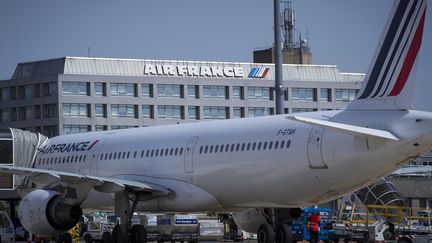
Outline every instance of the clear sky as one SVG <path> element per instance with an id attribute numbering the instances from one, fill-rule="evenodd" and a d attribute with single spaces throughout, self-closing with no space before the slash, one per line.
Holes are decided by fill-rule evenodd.
<path id="1" fill-rule="evenodd" d="M 214 61 L 252 62 L 253 49 L 269 47 L 273 44 L 273 0 L 131 0 L 127 1 L 107 0 L 79 0 L 69 1 L 47 0 L 1 0 L 0 5 L 0 79 L 9 79 L 13 73 L 17 63 L 69 56 L 88 56 L 88 46 L 92 57 Z M 302 32 L 302 37 L 308 37 L 314 64 L 336 64 L 342 72 L 366 72 L 392 4 L 393 0 L 325 0 L 293 0 L 293 6 L 296 12 L 296 33 Z M 418 77 L 421 81 L 416 90 L 418 94 L 415 103 L 418 108 L 432 110 L 432 98 L 429 92 L 432 85 L 425 82 L 431 81 L 432 35 L 431 0 L 428 0 L 429 7 L 420 59 Z"/>

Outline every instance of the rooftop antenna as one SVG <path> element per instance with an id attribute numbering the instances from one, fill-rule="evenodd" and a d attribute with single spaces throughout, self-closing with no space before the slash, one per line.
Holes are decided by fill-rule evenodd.
<path id="1" fill-rule="evenodd" d="M 295 48 L 294 47 L 294 35 L 295 17 L 295 13 L 292 7 L 292 1 L 290 0 L 285 0 L 284 2 L 283 23 L 282 30 L 283 28 L 284 40 L 284 48 L 291 49 Z"/>

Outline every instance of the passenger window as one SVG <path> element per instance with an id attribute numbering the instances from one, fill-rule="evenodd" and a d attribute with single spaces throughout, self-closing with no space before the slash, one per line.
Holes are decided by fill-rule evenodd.
<path id="1" fill-rule="evenodd" d="M 164 150 L 165 149 L 161 149 L 160 152 L 160 156 L 163 156 Z"/>
<path id="2" fill-rule="evenodd" d="M 260 141 L 258 144 L 257 150 L 261 150 L 261 147 L 262 143 Z"/>
<path id="3" fill-rule="evenodd" d="M 151 157 L 155 156 L 154 155 L 154 149 L 152 149 L 151 152 Z"/>
<path id="4" fill-rule="evenodd" d="M 276 141 L 274 147 L 274 149 L 277 149 L 279 144 L 279 141 Z"/>
<path id="5" fill-rule="evenodd" d="M 175 156 L 179 155 L 178 154 L 178 148 L 176 148 L 175 151 Z"/>
<path id="6" fill-rule="evenodd" d="M 174 149 L 172 147 L 170 150 L 170 156 L 172 156 L 174 151 Z"/>
<path id="7" fill-rule="evenodd" d="M 285 142 L 286 141 L 282 140 L 281 143 L 280 147 L 281 149 L 284 148 Z"/>
<path id="8" fill-rule="evenodd" d="M 109 160 L 112 160 L 112 153 L 110 153 L 109 156 Z"/>
<path id="9" fill-rule="evenodd" d="M 113 154 L 113 160 L 116 160 L 117 156 L 117 153 L 115 151 Z"/>
<path id="10" fill-rule="evenodd" d="M 263 146 L 263 150 L 266 150 L 267 148 L 267 142 L 268 141 L 264 142 Z"/>
<path id="11" fill-rule="evenodd" d="M 248 143 L 247 146 L 247 151 L 249 151 L 251 146 L 251 143 Z"/>
<path id="12" fill-rule="evenodd" d="M 240 147 L 240 146 L 239 142 L 236 146 L 236 151 L 239 151 Z"/>
<path id="13" fill-rule="evenodd" d="M 252 150 L 255 151 L 256 146 L 256 142 L 254 142 L 252 146 Z"/>
<path id="14" fill-rule="evenodd" d="M 183 153 L 183 148 L 181 148 L 179 154 L 180 155 L 184 154 Z"/>
<path id="15" fill-rule="evenodd" d="M 231 144 L 231 148 L 230 151 L 233 152 L 234 150 L 235 144 Z"/>
<path id="16" fill-rule="evenodd" d="M 134 157 L 135 159 L 137 155 L 137 151 L 134 151 L 133 159 Z"/>
<path id="17" fill-rule="evenodd" d="M 245 143 L 242 143 L 241 150 L 242 151 L 244 151 L 245 147 Z"/>
<path id="18" fill-rule="evenodd" d="M 159 155 L 159 149 L 156 149 L 155 156 L 156 157 L 160 156 Z"/>
<path id="19" fill-rule="evenodd" d="M 290 145 L 291 141 L 289 139 L 287 142 L 287 148 L 290 148 Z"/>
<path id="20" fill-rule="evenodd" d="M 125 159 L 126 157 L 126 152 L 123 152 L 122 155 L 122 159 Z"/>
<path id="21" fill-rule="evenodd" d="M 206 145 L 204 150 L 204 154 L 205 152 L 207 155 L 208 149 L 208 145 Z"/>
<path id="22" fill-rule="evenodd" d="M 226 144 L 225 147 L 225 152 L 228 152 L 229 150 L 229 144 Z"/>
<path id="23" fill-rule="evenodd" d="M 83 156 L 83 161 L 87 160 L 86 159 L 86 155 Z"/>
<path id="24" fill-rule="evenodd" d="M 126 158 L 129 159 L 130 155 L 130 151 L 128 151 L 127 154 Z"/>
<path id="25" fill-rule="evenodd" d="M 150 151 L 151 150 L 147 150 L 146 155 L 146 157 L 149 157 Z"/>
<path id="26" fill-rule="evenodd" d="M 145 151 L 143 149 L 141 152 L 141 158 L 145 157 L 144 156 Z"/>
<path id="27" fill-rule="evenodd" d="M 215 153 L 217 153 L 219 148 L 219 145 L 216 145 L 215 148 Z"/>
<path id="28" fill-rule="evenodd" d="M 103 153 L 101 153 L 100 158 L 101 161 L 103 158 Z"/>
<path id="29" fill-rule="evenodd" d="M 104 156 L 104 160 L 107 160 L 108 156 L 108 153 L 105 153 Z"/>
<path id="30" fill-rule="evenodd" d="M 273 141 L 270 141 L 269 144 L 269 150 L 271 150 L 273 146 Z"/>
<path id="31" fill-rule="evenodd" d="M 168 147 L 166 150 L 165 148 L 165 156 L 168 156 L 169 151 Z"/>
<path id="32" fill-rule="evenodd" d="M 213 144 L 212 146 L 211 144 L 209 153 L 212 153 L 213 151 Z"/>

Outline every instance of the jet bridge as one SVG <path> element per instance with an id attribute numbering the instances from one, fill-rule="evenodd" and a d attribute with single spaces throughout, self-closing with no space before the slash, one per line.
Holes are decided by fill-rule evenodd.
<path id="1" fill-rule="evenodd" d="M 49 139 L 45 136 L 40 134 L 13 128 L 0 128 L 0 165 L 7 165 L 25 167 L 33 167 L 37 150 Z M 0 190 L 1 188 L 0 198 L 9 200 L 7 191 L 15 189 L 15 186 L 21 184 L 23 178 L 17 176 L 2 174 L 0 174 Z"/>

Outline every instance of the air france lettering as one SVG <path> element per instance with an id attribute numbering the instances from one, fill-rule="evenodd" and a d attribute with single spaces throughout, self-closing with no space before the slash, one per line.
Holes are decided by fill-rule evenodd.
<path id="1" fill-rule="evenodd" d="M 91 141 L 76 142 L 72 143 L 54 144 L 45 146 L 41 148 L 40 153 L 44 154 L 59 153 L 72 152 L 87 151 L 94 147 L 94 145 L 100 140 L 96 140 L 92 144 Z"/>
<path id="2" fill-rule="evenodd" d="M 242 67 L 218 66 L 192 66 L 176 65 L 178 66 L 170 65 L 160 65 L 146 64 L 144 68 L 144 75 L 158 75 L 171 76 L 208 77 L 221 77 L 244 78 L 244 72 Z"/>

